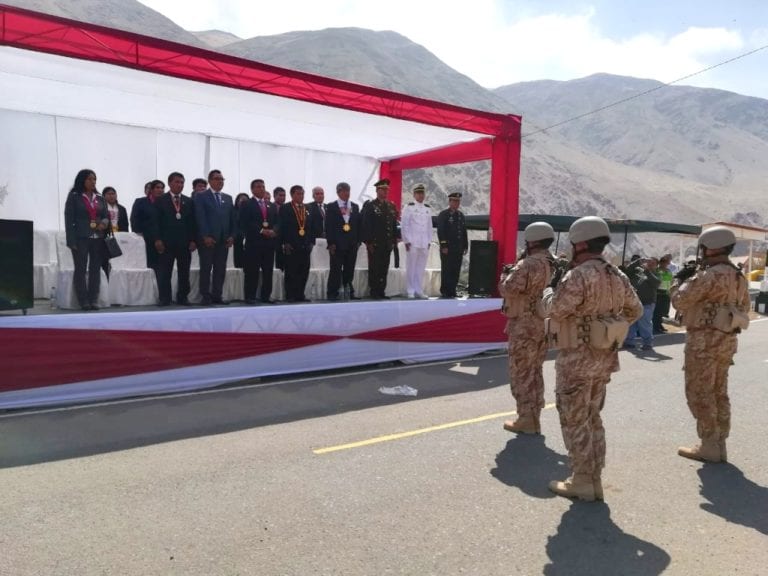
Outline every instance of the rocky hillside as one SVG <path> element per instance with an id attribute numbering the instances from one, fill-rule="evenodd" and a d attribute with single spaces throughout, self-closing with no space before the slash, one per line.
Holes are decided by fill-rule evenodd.
<path id="1" fill-rule="evenodd" d="M 496 111 L 508 111 L 508 105 L 504 100 L 448 66 L 423 47 L 392 31 L 374 31 L 356 28 L 336 28 L 317 31 L 305 31 L 253 38 L 225 46 L 222 51 L 238 56 L 274 65 L 313 73 L 477 109 Z"/>
<path id="2" fill-rule="evenodd" d="M 226 46 L 243 40 L 239 37 L 226 31 L 218 30 L 207 30 L 205 31 L 197 31 L 192 33 L 197 39 L 210 48 L 221 49 Z"/>
<path id="3" fill-rule="evenodd" d="M 205 47 L 204 43 L 200 41 L 192 34 L 161 14 L 134 0 L 2 0 L 3 4 L 41 12 L 53 15 L 155 37 L 199 47 Z"/>

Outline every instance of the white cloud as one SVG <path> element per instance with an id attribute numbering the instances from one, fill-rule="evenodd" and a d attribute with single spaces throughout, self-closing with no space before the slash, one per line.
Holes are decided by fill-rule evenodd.
<path id="1" fill-rule="evenodd" d="M 601 72 L 670 81 L 696 71 L 745 49 L 746 43 L 739 31 L 722 28 L 689 28 L 671 36 L 643 33 L 620 39 L 610 38 L 594 24 L 595 10 L 590 8 L 574 14 L 548 14 L 524 17 L 513 22 L 505 18 L 501 0 L 478 0 L 460 5 L 439 0 L 390 0 L 384 4 L 353 0 L 331 0 L 317 1 L 285 0 L 269 3 L 245 0 L 198 1 L 192 10 L 187 0 L 142 0 L 145 4 L 161 12 L 189 30 L 216 28 L 226 30 L 245 38 L 301 30 L 352 26 L 381 30 L 394 30 L 424 46 L 449 65 L 488 88 L 528 80 L 549 79 L 567 80 Z M 715 76 L 704 76 L 688 82 L 701 85 Z M 763 35 L 753 35 L 750 44 L 755 41 Z"/>

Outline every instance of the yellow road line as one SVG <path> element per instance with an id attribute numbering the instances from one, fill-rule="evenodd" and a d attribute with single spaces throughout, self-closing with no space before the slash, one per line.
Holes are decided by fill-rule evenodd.
<path id="1" fill-rule="evenodd" d="M 516 415 L 515 411 L 507 412 L 497 413 L 470 419 L 452 422 L 434 426 L 408 431 L 380 436 L 360 441 L 313 450 L 313 454 L 320 455 L 338 451 L 362 447 L 384 442 L 402 439 L 418 435 L 481 422 L 494 419 Z M 550 409 L 556 406 L 553 403 L 545 405 L 544 409 Z"/>

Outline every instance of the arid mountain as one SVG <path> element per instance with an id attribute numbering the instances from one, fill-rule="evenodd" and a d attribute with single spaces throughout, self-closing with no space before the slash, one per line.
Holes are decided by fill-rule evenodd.
<path id="1" fill-rule="evenodd" d="M 602 74 L 567 82 L 531 82 L 499 88 L 495 91 L 520 110 L 529 123 L 526 132 L 554 125 L 593 110 L 609 107 L 553 129 L 547 133 L 561 136 L 569 143 L 625 166 L 638 168 L 682 180 L 687 186 L 693 183 L 716 187 L 749 205 L 762 200 L 766 177 L 764 158 L 768 157 L 768 101 L 718 90 L 676 86 L 667 87 L 653 81 Z M 653 91 L 634 99 L 610 106 L 614 103 L 649 90 Z"/>
<path id="2" fill-rule="evenodd" d="M 253 38 L 223 47 L 222 51 L 238 56 L 278 66 L 322 75 L 482 110 L 507 111 L 508 105 L 504 100 L 448 66 L 423 47 L 393 31 L 377 31 L 355 28 L 335 28 L 316 31 L 292 32 L 278 35 Z"/>
<path id="3" fill-rule="evenodd" d="M 209 47 L 220 50 L 225 46 L 242 41 L 240 37 L 228 32 L 220 30 L 208 30 L 204 31 L 191 32 L 195 36 L 204 44 Z"/>
<path id="4" fill-rule="evenodd" d="M 193 35 L 166 17 L 135 0 L 2 0 L 2 3 L 9 5 L 85 22 L 101 25 L 199 47 L 206 46 Z"/>
<path id="5" fill-rule="evenodd" d="M 521 211 L 579 214 L 596 213 L 606 216 L 702 223 L 713 220 L 761 217 L 761 185 L 768 174 L 759 159 L 768 153 L 768 101 L 715 90 L 682 87 L 664 87 L 658 82 L 602 74 L 570 82 L 538 81 L 508 86 L 493 91 L 502 99 L 489 99 L 486 90 L 444 64 L 428 51 L 396 33 L 344 28 L 254 38 L 226 46 L 225 52 L 278 65 L 482 109 L 518 113 L 524 117 L 524 135 L 655 88 L 661 89 L 555 129 L 524 138 L 521 177 Z M 464 191 L 468 212 L 487 212 L 488 166 L 481 164 L 409 173 L 405 181 L 427 180 L 433 200 L 439 205 L 452 190 Z"/>

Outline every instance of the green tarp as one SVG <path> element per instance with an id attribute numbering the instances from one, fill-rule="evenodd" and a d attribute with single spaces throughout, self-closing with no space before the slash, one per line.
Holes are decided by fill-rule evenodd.
<path id="1" fill-rule="evenodd" d="M 634 233 L 653 232 L 673 234 L 682 234 L 698 236 L 701 232 L 701 226 L 674 223 L 627 219 L 605 219 L 613 233 Z M 517 228 L 521 231 L 531 223 L 535 221 L 543 221 L 551 224 L 556 232 L 567 232 L 573 222 L 580 217 L 574 216 L 539 214 L 520 214 Z M 473 215 L 465 217 L 467 228 L 471 230 L 487 230 L 489 226 L 489 215 Z"/>

